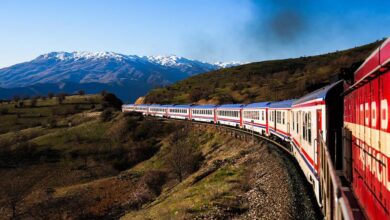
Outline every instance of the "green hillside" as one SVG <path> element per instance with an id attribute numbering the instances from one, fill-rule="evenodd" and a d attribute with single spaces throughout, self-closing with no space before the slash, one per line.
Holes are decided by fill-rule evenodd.
<path id="1" fill-rule="evenodd" d="M 284 219 L 317 219 L 316 203 L 311 200 L 310 188 L 304 186 L 305 181 L 292 161 L 276 148 L 270 146 L 264 141 L 253 143 L 250 137 L 238 138 L 227 132 L 208 125 L 200 127 L 184 121 L 163 121 L 156 118 L 145 118 L 141 114 L 133 113 L 124 114 L 114 109 L 115 99 L 107 99 L 107 95 L 81 95 L 67 97 L 60 103 L 58 97 L 33 100 L 6 101 L 0 104 L 0 162 L 0 219 L 117 219 L 121 217 L 125 219 L 225 219 L 229 218 L 244 219 L 256 218 L 261 219 L 275 218 Z"/>
<path id="2" fill-rule="evenodd" d="M 228 103 L 246 103 L 264 101 L 273 101 L 300 97 L 305 94 L 323 86 L 340 77 L 342 73 L 349 72 L 365 60 L 373 50 L 379 46 L 382 41 L 378 41 L 373 43 L 351 49 L 315 56 L 281 60 L 277 60 L 258 62 L 230 68 L 223 69 L 191 77 L 185 80 L 176 83 L 167 87 L 155 89 L 148 93 L 145 99 L 145 103 L 159 103 L 163 104 L 172 103 L 213 103 L 217 104 Z"/>

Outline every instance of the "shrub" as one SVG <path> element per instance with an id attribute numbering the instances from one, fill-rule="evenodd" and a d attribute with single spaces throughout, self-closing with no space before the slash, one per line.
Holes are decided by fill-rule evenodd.
<path id="1" fill-rule="evenodd" d="M 47 96 L 50 100 L 51 99 L 54 97 L 54 93 L 53 92 L 49 92 Z"/>
<path id="2" fill-rule="evenodd" d="M 165 172 L 161 171 L 153 171 L 153 170 L 145 173 L 141 179 L 141 180 L 156 196 L 160 194 L 161 192 L 162 187 L 166 180 L 167 175 Z"/>
<path id="3" fill-rule="evenodd" d="M 119 120 L 114 123 L 110 128 L 107 133 L 108 136 L 118 142 L 123 142 L 127 140 L 126 136 L 127 137 L 130 131 L 136 128 L 138 124 L 137 123 L 137 119 L 131 118 L 124 118 L 126 119 Z"/>
<path id="4" fill-rule="evenodd" d="M 120 99 L 118 99 L 115 95 L 110 93 L 106 93 L 103 97 L 102 104 L 103 108 L 113 108 L 117 110 L 121 110 L 123 103 Z"/>
<path id="5" fill-rule="evenodd" d="M 20 98 L 20 96 L 17 96 L 17 95 L 13 97 L 13 101 L 15 102 L 19 102 Z"/>
<path id="6" fill-rule="evenodd" d="M 0 109 L 0 115 L 5 115 L 9 113 L 9 109 L 4 107 L 5 108 Z"/>
<path id="7" fill-rule="evenodd" d="M 198 170 L 203 159 L 201 152 L 197 148 L 196 141 L 191 138 L 188 134 L 188 130 L 184 128 L 176 132 L 171 136 L 170 141 L 169 152 L 166 161 L 170 171 L 177 177 L 180 182 L 188 175 Z"/>
<path id="8" fill-rule="evenodd" d="M 55 118 L 51 117 L 52 118 L 48 118 L 46 122 L 46 126 L 50 128 L 54 128 L 57 127 L 57 120 Z"/>
<path id="9" fill-rule="evenodd" d="M 57 93 L 57 98 L 58 104 L 62 104 L 66 97 L 66 94 L 64 93 L 59 93 L 58 95 Z"/>
<path id="10" fill-rule="evenodd" d="M 131 162 L 125 157 L 121 157 L 123 158 L 116 158 L 112 161 L 112 165 L 114 168 L 115 169 L 119 171 L 123 171 L 129 168 L 130 166 L 131 168 Z"/>
<path id="11" fill-rule="evenodd" d="M 19 101 L 18 103 L 18 107 L 21 108 L 25 107 L 24 106 L 24 102 L 23 101 Z"/>
<path id="12" fill-rule="evenodd" d="M 100 116 L 101 120 L 105 122 L 106 121 L 112 120 L 111 119 L 113 115 L 112 110 L 108 109 L 105 109 L 101 114 Z"/>
<path id="13" fill-rule="evenodd" d="M 36 107 L 37 103 L 37 97 L 36 99 L 35 97 L 31 99 L 30 103 L 30 107 Z"/>

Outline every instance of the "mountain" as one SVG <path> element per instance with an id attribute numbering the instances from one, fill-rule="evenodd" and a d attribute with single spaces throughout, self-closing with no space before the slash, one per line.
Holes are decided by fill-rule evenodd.
<path id="1" fill-rule="evenodd" d="M 215 70 L 208 73 L 196 75 L 163 88 L 157 88 L 149 92 L 144 99 L 144 103 L 211 103 L 215 104 L 232 103 L 245 103 L 265 101 L 275 101 L 300 97 L 333 81 L 348 77 L 367 57 L 371 52 L 379 46 L 382 41 L 378 41 L 373 43 L 350 49 L 314 56 L 295 58 L 280 60 L 274 60 L 251 63 L 234 67 Z"/>
<path id="2" fill-rule="evenodd" d="M 88 93 L 98 92 L 103 89 L 111 92 L 115 92 L 120 98 L 126 101 L 134 101 L 136 97 L 145 94 L 150 88 L 165 86 L 186 78 L 190 76 L 226 67 L 230 65 L 236 65 L 239 63 L 220 63 L 212 64 L 184 58 L 172 55 L 168 56 L 145 56 L 127 55 L 111 52 L 52 52 L 50 53 L 41 55 L 31 61 L 22 63 L 6 68 L 0 69 L 0 98 L 10 98 L 15 95 L 22 95 L 45 94 L 49 91 L 54 92 L 65 92 L 72 93 L 80 90 L 84 90 Z"/>

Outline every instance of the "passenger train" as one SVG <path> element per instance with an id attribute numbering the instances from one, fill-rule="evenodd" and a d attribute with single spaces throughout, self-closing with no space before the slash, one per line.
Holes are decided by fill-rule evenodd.
<path id="1" fill-rule="evenodd" d="M 365 62 L 354 72 L 353 82 L 339 81 L 297 99 L 277 102 L 264 102 L 248 104 L 202 105 L 123 105 L 122 111 L 126 112 L 133 111 L 152 116 L 197 121 L 230 126 L 247 130 L 283 141 L 291 147 L 291 151 L 309 182 L 312 186 L 318 203 L 327 219 L 353 219 L 357 218 L 380 219 L 390 219 L 390 133 L 389 118 L 390 78 L 390 37 L 367 58 Z"/>

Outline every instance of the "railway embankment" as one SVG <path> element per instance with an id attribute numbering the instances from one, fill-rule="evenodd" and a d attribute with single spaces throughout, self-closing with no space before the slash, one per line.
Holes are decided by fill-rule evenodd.
<path id="1" fill-rule="evenodd" d="M 179 183 L 167 184 L 161 195 L 152 202 L 135 211 L 128 212 L 122 219 L 153 219 L 158 218 L 167 219 L 171 218 L 186 219 L 322 219 L 321 215 L 311 190 L 300 170 L 293 158 L 277 146 L 261 139 L 255 139 L 251 136 L 223 127 L 216 128 L 212 125 L 202 124 L 192 124 L 188 122 L 166 121 L 164 123 L 179 123 L 191 127 L 190 132 L 200 143 L 199 147 L 205 159 L 198 170 Z M 135 168 L 150 167 L 150 161 L 146 161 Z M 164 157 L 159 152 L 154 157 Z"/>
<path id="2" fill-rule="evenodd" d="M 318 215 L 315 202 L 311 201 L 310 191 L 291 158 L 277 147 L 263 140 L 253 141 L 253 137 L 227 128 L 204 124 L 200 125 L 182 121 L 160 120 L 153 118 L 145 118 L 137 114 L 125 114 L 113 111 L 108 117 L 101 113 L 98 106 L 72 114 L 64 115 L 53 127 L 31 124 L 32 117 L 26 117 L 34 111 L 49 117 L 59 109 L 67 108 L 71 105 L 81 105 L 88 97 L 67 97 L 67 105 L 57 103 L 53 100 L 38 100 L 37 107 L 12 108 L 6 104 L 10 109 L 9 114 L 1 115 L 2 119 L 13 117 L 14 110 L 21 112 L 22 117 L 16 118 L 22 125 L 26 124 L 27 128 L 15 133 L 12 128 L 2 127 L 7 132 L 0 135 L 0 173 L 2 177 L 0 183 L 0 215 L 9 219 L 12 215 L 12 205 L 15 205 L 15 215 L 19 218 L 78 219 L 83 218 L 108 219 L 208 219 L 317 219 Z M 19 141 L 11 147 L 6 147 L 15 140 Z"/>

